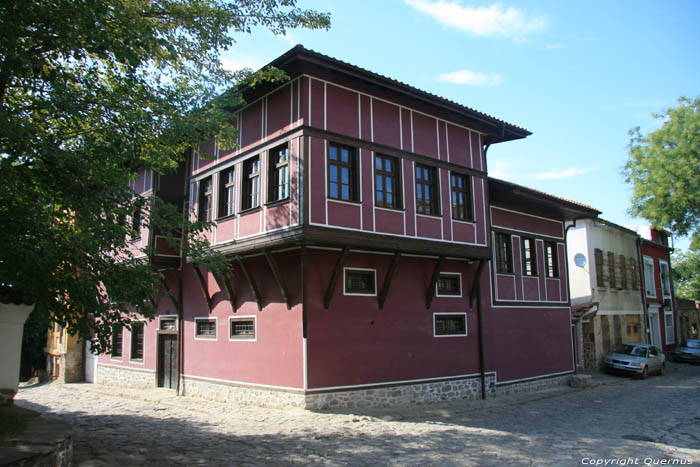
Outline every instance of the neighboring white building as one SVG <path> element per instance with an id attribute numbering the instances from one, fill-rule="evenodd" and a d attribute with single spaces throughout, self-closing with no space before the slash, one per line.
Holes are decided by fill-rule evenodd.
<path id="1" fill-rule="evenodd" d="M 619 343 L 626 342 L 645 342 L 644 311 L 640 289 L 640 280 L 638 234 L 632 230 L 598 218 L 581 220 L 567 228 L 567 242 L 570 289 L 573 312 L 573 330 L 575 342 L 577 365 L 588 370 L 597 369 L 604 356 Z"/>

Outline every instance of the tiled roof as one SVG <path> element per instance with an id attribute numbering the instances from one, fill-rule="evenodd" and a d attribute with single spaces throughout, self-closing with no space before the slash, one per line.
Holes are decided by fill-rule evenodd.
<path id="1" fill-rule="evenodd" d="M 35 299 L 26 294 L 16 290 L 14 288 L 5 286 L 0 286 L 0 303 L 4 304 L 25 305 L 31 305 L 35 303 Z"/>
<path id="2" fill-rule="evenodd" d="M 504 125 L 509 130 L 519 134 L 523 137 L 527 136 L 531 134 L 527 129 L 507 122 L 480 111 L 463 105 L 451 100 L 417 88 L 405 83 L 343 61 L 306 48 L 300 44 L 294 47 L 281 56 L 271 62 L 268 66 L 280 66 L 295 55 L 305 54 L 350 71 L 382 82 L 386 85 L 392 85 L 406 93 L 417 96 L 468 114 L 472 117 L 479 117 L 488 123 Z"/>
<path id="3" fill-rule="evenodd" d="M 491 180 L 520 189 L 529 191 L 542 196 L 550 198 L 557 201 L 569 203 L 573 205 L 594 211 L 600 214 L 600 211 L 595 208 L 585 204 L 572 200 L 551 194 L 538 190 L 528 187 L 503 180 L 491 177 L 488 178 Z"/>
<path id="4" fill-rule="evenodd" d="M 595 301 L 590 301 L 592 302 L 588 302 L 575 305 L 572 305 L 571 312 L 572 310 L 572 320 L 579 320 L 586 314 L 595 306 L 599 306 L 599 302 Z M 598 311 L 596 310 L 594 313 Z"/>

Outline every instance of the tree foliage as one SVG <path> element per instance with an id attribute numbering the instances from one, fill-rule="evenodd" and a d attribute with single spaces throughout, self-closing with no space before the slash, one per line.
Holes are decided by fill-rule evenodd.
<path id="1" fill-rule="evenodd" d="M 630 130 L 629 158 L 623 170 L 627 182 L 633 185 L 632 205 L 630 209 L 631 214 L 640 216 L 650 221 L 652 225 L 669 230 L 676 236 L 692 235 L 694 246 L 700 246 L 700 98 L 692 99 L 681 97 L 678 102 L 678 106 L 652 115 L 663 123 L 661 128 L 646 135 L 642 134 L 639 127 Z"/>
<path id="2" fill-rule="evenodd" d="M 280 70 L 232 73 L 222 68 L 218 54 L 234 44 L 234 33 L 248 33 L 258 25 L 283 35 L 288 28 L 328 28 L 329 15 L 296 7 L 296 0 L 5 0 L 0 3 L 0 230 L 0 284 L 33 297 L 38 313 L 46 323 L 50 318 L 87 338 L 93 327 L 103 349 L 113 326 L 127 323 L 136 309 L 147 316 L 154 313 L 149 298 L 162 294 L 163 274 L 135 256 L 128 246 L 132 228 L 126 220 L 140 210 L 149 211 L 143 222 L 161 223 L 160 228 L 187 233 L 191 252 L 204 254 L 198 235 L 207 225 L 187 223 L 180 214 L 154 200 L 135 199 L 128 185 L 143 169 L 165 174 L 182 163 L 188 148 L 216 137 L 222 147 L 231 147 L 235 139 L 234 116 L 227 110 L 242 103 L 234 84 L 283 79 Z M 205 256 L 200 260 L 221 265 L 222 260 Z"/>
<path id="3" fill-rule="evenodd" d="M 694 300 L 700 300 L 700 251 L 696 250 L 692 251 L 678 252 L 674 253 L 672 258 L 673 270 L 674 289 L 675 295 L 679 298 L 684 298 Z"/>

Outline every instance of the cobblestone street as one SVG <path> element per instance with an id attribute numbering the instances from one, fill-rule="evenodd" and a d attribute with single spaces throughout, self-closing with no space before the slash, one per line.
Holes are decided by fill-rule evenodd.
<path id="1" fill-rule="evenodd" d="M 20 389 L 15 404 L 44 413 L 45 417 L 69 423 L 74 429 L 74 462 L 75 466 L 198 465 L 294 465 L 298 464 L 355 465 L 591 465 L 599 459 L 619 459 L 618 464 L 659 465 L 662 459 L 676 459 L 686 465 L 700 463 L 700 366 L 668 364 L 666 376 L 637 380 L 608 376 L 595 378 L 593 387 L 578 389 L 563 387 L 535 394 L 502 397 L 486 401 L 455 402 L 394 409 L 356 409 L 352 412 L 312 412 L 299 409 L 268 409 L 227 405 L 191 398 L 179 398 L 164 390 L 130 390 L 89 384 L 41 385 Z"/>

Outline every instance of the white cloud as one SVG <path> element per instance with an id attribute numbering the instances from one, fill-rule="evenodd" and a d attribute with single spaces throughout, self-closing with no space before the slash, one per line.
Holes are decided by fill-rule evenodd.
<path id="1" fill-rule="evenodd" d="M 466 69 L 449 73 L 441 74 L 438 77 L 439 81 L 449 82 L 454 84 L 478 86 L 495 86 L 500 84 L 504 81 L 501 76 L 497 74 L 489 74 L 467 70 Z"/>
<path id="2" fill-rule="evenodd" d="M 598 167 L 580 168 L 568 168 L 537 173 L 528 173 L 518 169 L 516 162 L 505 160 L 490 161 L 489 171 L 489 175 L 495 178 L 514 181 L 517 180 L 558 180 L 577 176 L 589 173 L 595 170 Z"/>
<path id="3" fill-rule="evenodd" d="M 580 169 L 574 168 L 570 168 L 559 170 L 545 172 L 533 175 L 531 178 L 539 180 L 551 180 L 567 178 L 571 177 L 585 174 L 593 171 L 596 167 L 591 167 L 589 168 Z"/>
<path id="4" fill-rule="evenodd" d="M 221 61 L 224 68 L 230 71 L 236 71 L 240 70 L 244 68 L 249 68 L 253 70 L 259 70 L 263 65 L 254 59 L 244 58 L 242 57 L 237 59 L 225 57 L 221 57 Z"/>
<path id="5" fill-rule="evenodd" d="M 544 16 L 530 16 L 520 9 L 503 7 L 498 3 L 485 7 L 470 7 L 462 6 L 457 0 L 403 0 L 410 6 L 432 17 L 442 24 L 453 27 L 462 31 L 485 37 L 496 36 L 519 40 L 530 34 L 538 32 L 547 28 L 550 21 Z"/>

